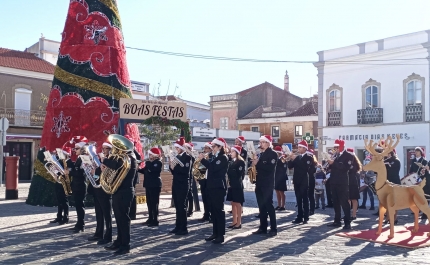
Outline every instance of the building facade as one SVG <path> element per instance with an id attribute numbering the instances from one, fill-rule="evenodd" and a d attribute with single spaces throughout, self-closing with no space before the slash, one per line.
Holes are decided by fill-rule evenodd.
<path id="1" fill-rule="evenodd" d="M 39 38 L 39 41 L 27 48 L 26 48 L 24 52 L 32 53 L 36 55 L 38 57 L 54 65 L 58 64 L 57 63 L 59 50 L 61 42 L 45 39 L 42 34 L 42 36 L 43 37 Z"/>
<path id="2" fill-rule="evenodd" d="M 6 156 L 19 156 L 19 181 L 27 181 L 31 180 L 33 170 L 33 162 L 39 149 L 39 145 L 46 113 L 45 109 L 53 78 L 54 66 L 30 53 L 0 48 L 0 118 L 6 117 L 9 121 L 9 125 L 6 138 L 7 142 L 3 149 Z"/>
<path id="3" fill-rule="evenodd" d="M 422 146 L 426 151 L 430 146 L 429 137 L 430 133 L 429 112 L 429 73 L 430 65 L 428 57 L 430 44 L 430 31 L 423 31 L 415 33 L 378 40 L 336 49 L 318 52 L 319 61 L 314 64 L 318 71 L 319 88 L 318 123 L 319 133 L 322 143 L 319 147 L 320 151 L 326 151 L 333 146 L 335 139 L 345 139 L 347 147 L 353 147 L 361 160 L 365 159 L 364 139 L 372 139 L 377 141 L 382 137 L 399 135 L 400 142 L 396 149 L 399 158 L 402 164 L 401 177 L 407 174 L 413 149 L 417 146 Z"/>

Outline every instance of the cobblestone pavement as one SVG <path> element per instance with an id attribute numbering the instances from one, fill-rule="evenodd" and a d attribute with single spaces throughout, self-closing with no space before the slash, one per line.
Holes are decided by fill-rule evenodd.
<path id="1" fill-rule="evenodd" d="M 202 240 L 213 231 L 210 223 L 201 224 L 196 220 L 201 217 L 202 212 L 196 212 L 189 220 L 189 235 L 181 237 L 168 234 L 174 224 L 174 209 L 170 208 L 170 196 L 162 196 L 160 210 L 160 228 L 149 228 L 141 225 L 145 221 L 146 205 L 138 205 L 138 220 L 132 221 L 132 249 L 129 255 L 116 257 L 101 247 L 86 240 L 95 231 L 95 222 L 94 209 L 86 209 L 86 231 L 82 234 L 74 235 L 67 229 L 73 226 L 76 216 L 75 210 L 71 208 L 71 223 L 65 226 L 52 225 L 48 222 L 55 218 L 56 208 L 38 207 L 26 205 L 25 198 L 28 194 L 29 184 L 20 184 L 19 200 L 4 201 L 4 187 L 0 188 L 0 252 L 0 264 L 7 264 L 263 264 L 391 264 L 429 264 L 427 256 L 430 252 L 428 248 L 413 250 L 383 245 L 335 236 L 337 229 L 330 229 L 325 225 L 332 220 L 333 209 L 320 210 L 312 217 L 308 225 L 294 225 L 289 222 L 295 218 L 295 207 L 293 191 L 287 192 L 287 211 L 277 213 L 278 235 L 272 238 L 250 234 L 258 227 L 258 220 L 254 217 L 258 211 L 251 185 L 247 188 L 242 230 L 227 231 L 226 242 L 222 245 L 215 245 Z M 357 222 L 353 224 L 354 229 L 366 229 L 376 225 L 374 211 L 359 210 Z M 412 222 L 412 217 L 408 211 L 402 211 L 399 217 L 399 225 Z M 227 214 L 227 223 L 231 223 L 231 215 Z M 226 211 L 230 210 L 230 206 L 226 203 Z M 116 227 L 114 222 L 114 237 L 116 232 Z"/>

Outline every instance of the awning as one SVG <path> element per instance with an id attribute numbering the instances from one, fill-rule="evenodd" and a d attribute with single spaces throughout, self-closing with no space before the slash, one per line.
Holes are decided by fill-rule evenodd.
<path id="1" fill-rule="evenodd" d="M 7 134 L 6 136 L 6 140 L 23 139 L 41 139 L 41 135 L 22 134 Z"/>

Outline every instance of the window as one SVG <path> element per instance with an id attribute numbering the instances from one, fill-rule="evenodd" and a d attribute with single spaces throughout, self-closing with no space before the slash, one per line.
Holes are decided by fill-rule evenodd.
<path id="1" fill-rule="evenodd" d="M 224 118 L 220 118 L 220 129 L 228 129 L 228 118 L 226 117 L 222 117 Z"/>
<path id="2" fill-rule="evenodd" d="M 378 87 L 374 86 L 368 86 L 365 91 L 365 108 L 377 108 L 379 107 L 378 100 L 379 102 L 378 91 Z"/>
<path id="3" fill-rule="evenodd" d="M 257 126 L 252 126 L 251 129 L 252 132 L 259 132 L 259 127 Z"/>
<path id="4" fill-rule="evenodd" d="M 29 126 L 30 124 L 30 116 L 31 102 L 32 90 L 24 88 L 16 88 L 15 91 L 15 116 L 14 114 L 15 125 L 24 126 Z"/>
<path id="5" fill-rule="evenodd" d="M 271 131 L 272 137 L 279 137 L 280 133 L 279 128 L 279 126 L 272 126 L 272 133 Z"/>
<path id="6" fill-rule="evenodd" d="M 332 112 L 336 112 L 341 111 L 341 95 L 340 91 L 336 89 L 337 90 L 334 90 L 330 91 L 329 96 L 329 111 Z"/>
<path id="7" fill-rule="evenodd" d="M 422 98 L 421 100 L 422 94 L 422 82 L 417 80 L 414 80 L 407 83 L 407 103 L 406 101 L 407 106 L 416 105 L 421 105 L 422 103 Z"/>
<path id="8" fill-rule="evenodd" d="M 295 127 L 295 136 L 302 136 L 303 134 L 303 127 L 302 125 L 298 125 L 296 126 Z"/>

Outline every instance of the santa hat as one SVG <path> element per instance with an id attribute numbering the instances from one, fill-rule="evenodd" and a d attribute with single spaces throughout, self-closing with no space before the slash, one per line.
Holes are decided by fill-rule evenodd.
<path id="1" fill-rule="evenodd" d="M 216 138 L 218 139 L 214 139 L 211 144 L 213 145 L 214 144 L 221 146 L 226 147 L 226 141 L 222 138 Z"/>
<path id="2" fill-rule="evenodd" d="M 236 151 L 238 155 L 240 155 L 242 150 L 242 147 L 237 145 L 233 145 L 235 146 L 231 147 L 231 150 Z"/>
<path id="3" fill-rule="evenodd" d="M 193 150 L 194 144 L 193 144 L 190 142 L 186 143 L 184 143 L 184 146 L 191 150 Z"/>
<path id="4" fill-rule="evenodd" d="M 184 148 L 185 141 L 184 137 L 181 137 L 175 142 L 174 147 L 176 147 L 184 151 L 185 151 L 185 146 Z"/>
<path id="5" fill-rule="evenodd" d="M 276 146 L 274 149 L 275 152 L 278 153 L 283 154 L 282 147 L 280 146 Z"/>
<path id="6" fill-rule="evenodd" d="M 62 148 L 64 149 L 62 150 L 64 154 L 70 156 L 71 155 L 71 151 L 72 151 L 70 147 L 64 147 L 66 148 Z"/>
<path id="7" fill-rule="evenodd" d="M 151 155 L 155 155 L 154 156 L 160 157 L 161 153 L 160 149 L 154 147 L 152 148 L 147 152 Z"/>
<path id="8" fill-rule="evenodd" d="M 245 141 L 245 140 L 244 136 L 240 136 L 235 139 L 237 139 L 242 143 L 246 142 Z"/>
<path id="9" fill-rule="evenodd" d="M 259 138 L 260 141 L 264 141 L 270 143 L 271 146 L 272 144 L 273 139 L 272 136 L 268 135 L 264 135 Z"/>
<path id="10" fill-rule="evenodd" d="M 379 144 L 378 142 L 378 146 L 374 149 L 378 150 L 382 150 L 383 149 L 382 145 L 385 145 L 385 141 L 383 140 L 381 140 Z"/>
<path id="11" fill-rule="evenodd" d="M 75 144 L 75 147 L 77 147 L 81 148 L 86 144 L 88 143 L 88 139 L 84 136 L 75 136 L 70 140 L 70 144 Z"/>
<path id="12" fill-rule="evenodd" d="M 110 143 L 106 142 L 105 141 L 102 145 L 102 147 L 107 147 L 112 149 L 112 145 Z"/>
<path id="13" fill-rule="evenodd" d="M 424 148 L 420 147 L 416 147 L 415 150 L 415 151 L 418 150 L 420 151 L 422 156 L 425 157 Z"/>
<path id="14" fill-rule="evenodd" d="M 212 143 L 211 142 L 207 142 L 207 144 L 206 142 L 204 146 L 210 148 L 212 151 L 213 147 L 212 149 Z"/>
<path id="15" fill-rule="evenodd" d="M 307 149 L 308 149 L 308 143 L 304 140 L 303 140 L 298 143 L 298 147 L 303 147 Z"/>
<path id="16" fill-rule="evenodd" d="M 314 154 L 314 150 L 312 149 L 310 149 L 306 151 L 307 154 L 311 156 L 315 155 Z"/>
<path id="17" fill-rule="evenodd" d="M 353 148 L 347 148 L 346 150 L 349 154 L 354 155 L 355 155 L 354 150 Z"/>
<path id="18" fill-rule="evenodd" d="M 340 139 L 336 139 L 334 145 L 334 147 L 338 147 L 338 148 L 341 153 L 344 149 L 345 143 L 344 141 Z"/>

